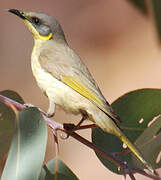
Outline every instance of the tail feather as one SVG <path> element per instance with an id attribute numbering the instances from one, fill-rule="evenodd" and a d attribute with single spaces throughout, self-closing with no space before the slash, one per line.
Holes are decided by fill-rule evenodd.
<path id="1" fill-rule="evenodd" d="M 148 169 L 153 173 L 154 171 L 151 165 L 144 159 L 142 154 L 135 145 L 131 143 L 127 137 L 121 132 L 121 136 L 119 137 L 121 141 L 125 143 L 127 146 L 135 155 L 146 167 Z"/>
<path id="2" fill-rule="evenodd" d="M 130 142 L 130 140 L 125 136 L 121 130 L 117 125 L 111 118 L 107 118 L 107 115 L 106 118 L 101 118 L 101 120 L 99 119 L 100 120 L 96 119 L 99 121 L 95 121 L 98 126 L 105 131 L 109 133 L 113 134 L 118 137 L 121 141 L 125 143 L 127 146 L 135 155 L 145 166 L 149 171 L 153 173 L 154 171 L 151 165 L 144 159 L 142 154 L 134 144 Z"/>

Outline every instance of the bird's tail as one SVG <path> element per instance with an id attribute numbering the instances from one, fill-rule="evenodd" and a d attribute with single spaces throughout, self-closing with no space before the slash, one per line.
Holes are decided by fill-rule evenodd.
<path id="1" fill-rule="evenodd" d="M 116 135 L 121 141 L 127 145 L 127 146 L 135 155 L 145 166 L 145 167 L 150 170 L 149 171 L 153 173 L 154 171 L 151 165 L 144 159 L 142 154 L 134 144 L 130 142 L 130 141 L 124 134 L 121 130 L 112 119 L 108 118 L 108 120 L 106 115 L 106 118 L 101 119 L 101 121 L 97 121 L 96 123 L 100 128 L 109 133 Z"/>
<path id="2" fill-rule="evenodd" d="M 134 144 L 130 142 L 128 138 L 121 132 L 121 136 L 119 136 L 120 140 L 126 144 L 127 146 L 135 155 L 145 166 L 145 167 L 151 171 L 153 174 L 154 171 L 151 165 L 144 159 L 142 154 Z"/>

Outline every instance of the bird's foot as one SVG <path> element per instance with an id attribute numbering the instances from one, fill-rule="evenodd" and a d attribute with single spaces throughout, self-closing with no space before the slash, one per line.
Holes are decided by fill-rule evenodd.
<path id="1" fill-rule="evenodd" d="M 67 133 L 65 137 L 63 136 L 60 137 L 63 139 L 67 139 L 70 135 L 71 134 L 75 131 L 79 129 L 79 127 L 78 126 L 71 123 L 64 123 L 63 126 Z"/>
<path id="2" fill-rule="evenodd" d="M 52 113 L 52 114 L 47 112 L 43 112 L 45 113 L 43 114 L 49 118 L 52 118 L 55 114 L 56 113 Z"/>
<path id="3" fill-rule="evenodd" d="M 65 130 L 69 132 L 72 132 L 78 129 L 76 129 L 77 126 L 71 123 L 64 123 L 63 126 Z"/>

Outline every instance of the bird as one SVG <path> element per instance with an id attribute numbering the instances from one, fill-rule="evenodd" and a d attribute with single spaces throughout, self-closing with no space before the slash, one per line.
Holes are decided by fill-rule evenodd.
<path id="1" fill-rule="evenodd" d="M 118 125 L 119 118 L 114 112 L 112 108 L 103 95 L 96 82 L 92 76 L 88 69 L 81 59 L 70 46 L 69 46 L 62 28 L 57 19 L 47 14 L 38 12 L 28 12 L 22 11 L 15 9 L 9 9 L 8 11 L 16 15 L 22 19 L 32 34 L 34 39 L 34 46 L 32 51 L 31 60 L 31 65 L 32 71 L 38 85 L 44 94 L 48 97 L 49 101 L 49 106 L 47 114 L 50 117 L 54 116 L 55 112 L 55 106 L 59 106 L 65 111 L 76 115 L 81 114 L 82 118 L 79 125 L 86 119 L 90 120 L 96 124 L 100 128 L 104 131 L 108 133 L 112 134 L 118 137 L 121 141 L 127 145 L 127 146 L 144 165 L 149 171 L 154 172 L 152 167 L 149 162 L 145 160 L 142 154 L 134 144 L 127 138 Z"/>

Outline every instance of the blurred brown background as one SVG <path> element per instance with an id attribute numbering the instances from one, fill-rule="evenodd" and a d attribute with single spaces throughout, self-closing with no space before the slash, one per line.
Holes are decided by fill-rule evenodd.
<path id="1" fill-rule="evenodd" d="M 88 0 L 84 1 L 66 0 L 48 0 L 44 1 L 32 0 L 25 1 L 21 0 L 1 0 L 0 13 L 0 20 L 1 24 L 0 31 L 1 38 L 0 49 L 0 79 L 1 85 L 0 90 L 10 89 L 18 92 L 26 101 L 47 110 L 48 104 L 47 98 L 42 95 L 33 78 L 30 66 L 30 55 L 32 50 L 33 42 L 31 35 L 21 20 L 5 11 L 10 8 L 14 8 L 27 11 L 37 11 L 49 13 L 57 18 L 60 22 L 65 31 L 66 37 L 71 47 L 76 50 L 88 67 L 98 83 L 104 95 L 110 103 L 123 94 L 134 89 L 145 88 L 161 88 L 161 52 L 158 46 L 154 29 L 151 22 L 133 7 L 124 0 L 119 0 L 115 1 L 111 0 Z M 122 176 L 118 176 L 107 170 L 100 162 L 92 151 L 83 145 L 71 138 L 67 140 L 60 140 L 60 156 L 65 162 L 81 180 L 98 179 L 122 179 Z M 74 117 L 66 114 L 62 111 L 58 109 L 54 119 L 60 122 L 76 122 L 81 117 Z M 55 155 L 53 142 L 53 138 L 49 138 L 46 160 L 48 160 Z M 90 131 L 82 131 L 81 134 L 90 140 Z M 140 175 L 137 179 L 148 179 Z"/>

